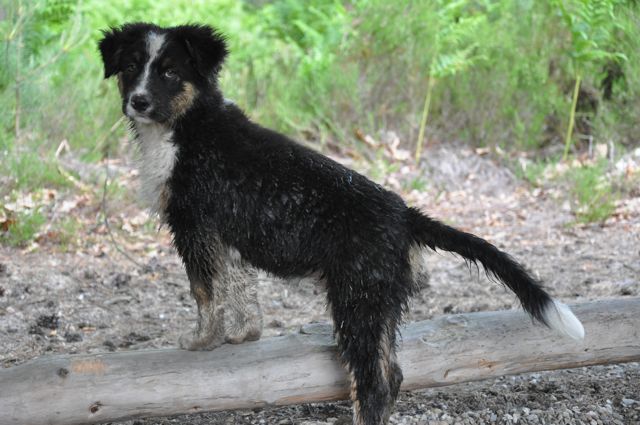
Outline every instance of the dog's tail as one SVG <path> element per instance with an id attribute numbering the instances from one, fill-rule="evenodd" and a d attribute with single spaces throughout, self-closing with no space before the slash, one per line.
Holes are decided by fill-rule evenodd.
<path id="1" fill-rule="evenodd" d="M 533 318 L 549 327 L 575 339 L 584 339 L 584 329 L 581 323 L 566 305 L 550 297 L 536 280 L 514 259 L 485 240 L 471 234 L 463 232 L 430 218 L 414 208 L 408 208 L 408 215 L 409 227 L 415 242 L 420 245 L 425 245 L 433 250 L 439 249 L 459 254 L 468 261 L 475 263 L 480 262 L 488 273 L 492 274 L 516 294 L 523 307 Z"/>

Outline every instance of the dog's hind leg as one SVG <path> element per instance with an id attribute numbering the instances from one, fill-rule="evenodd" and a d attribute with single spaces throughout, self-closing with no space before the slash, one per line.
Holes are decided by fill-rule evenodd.
<path id="1" fill-rule="evenodd" d="M 403 379 L 402 371 L 397 359 L 396 350 L 396 341 L 397 323 L 393 319 L 385 329 L 386 333 L 384 334 L 381 343 L 381 348 L 383 355 L 383 369 L 386 374 L 389 383 L 390 395 L 389 407 L 386 413 L 384 423 L 387 423 L 390 415 L 395 405 Z"/>
<path id="2" fill-rule="evenodd" d="M 395 357 L 395 335 L 398 319 L 402 309 L 400 305 L 396 305 L 381 291 L 376 291 L 373 287 L 378 285 L 368 285 L 367 297 L 356 291 L 335 291 L 342 293 L 329 296 L 335 325 L 336 337 L 343 361 L 348 370 L 351 381 L 350 395 L 353 405 L 353 425 L 382 425 L 387 423 L 402 380 L 402 374 Z"/>

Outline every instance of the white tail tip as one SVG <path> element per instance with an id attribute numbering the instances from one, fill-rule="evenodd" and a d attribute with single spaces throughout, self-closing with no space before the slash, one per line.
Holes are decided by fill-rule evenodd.
<path id="1" fill-rule="evenodd" d="M 568 306 L 554 299 L 552 304 L 548 304 L 544 312 L 544 316 L 549 326 L 563 334 L 577 340 L 581 340 L 584 339 L 585 333 L 583 325 L 573 313 Z"/>

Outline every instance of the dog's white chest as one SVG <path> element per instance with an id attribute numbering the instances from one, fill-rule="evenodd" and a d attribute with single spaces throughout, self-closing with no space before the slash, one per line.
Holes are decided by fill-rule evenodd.
<path id="1" fill-rule="evenodd" d="M 138 133 L 138 141 L 141 152 L 141 161 L 139 166 L 140 174 L 140 192 L 143 200 L 153 213 L 163 216 L 167 201 L 170 194 L 167 182 L 171 176 L 176 162 L 178 148 L 171 140 L 173 135 L 172 131 L 160 125 L 154 124 L 150 125 L 135 125 Z"/>

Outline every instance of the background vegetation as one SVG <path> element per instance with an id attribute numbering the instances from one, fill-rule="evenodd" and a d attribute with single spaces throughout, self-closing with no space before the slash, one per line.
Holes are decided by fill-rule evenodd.
<path id="1" fill-rule="evenodd" d="M 427 151 L 431 144 L 459 142 L 478 147 L 499 147 L 505 151 L 533 151 L 534 157 L 557 162 L 564 150 L 565 159 L 601 142 L 617 147 L 617 153 L 637 145 L 640 132 L 640 4 L 634 0 L 445 0 L 423 1 L 358 0 L 244 0 L 0 0 L 0 195 L 39 188 L 72 186 L 79 176 L 61 171 L 56 154 L 63 147 L 88 164 L 100 162 L 110 150 L 117 149 L 127 130 L 121 117 L 116 85 L 104 79 L 96 45 L 102 29 L 138 19 L 164 25 L 198 21 L 214 25 L 228 35 L 232 53 L 223 72 L 222 85 L 226 95 L 244 107 L 255 120 L 327 149 L 327 144 L 362 152 L 370 148 L 360 135 L 395 131 L 405 149 Z M 598 164 L 593 170 L 606 169 Z"/>

